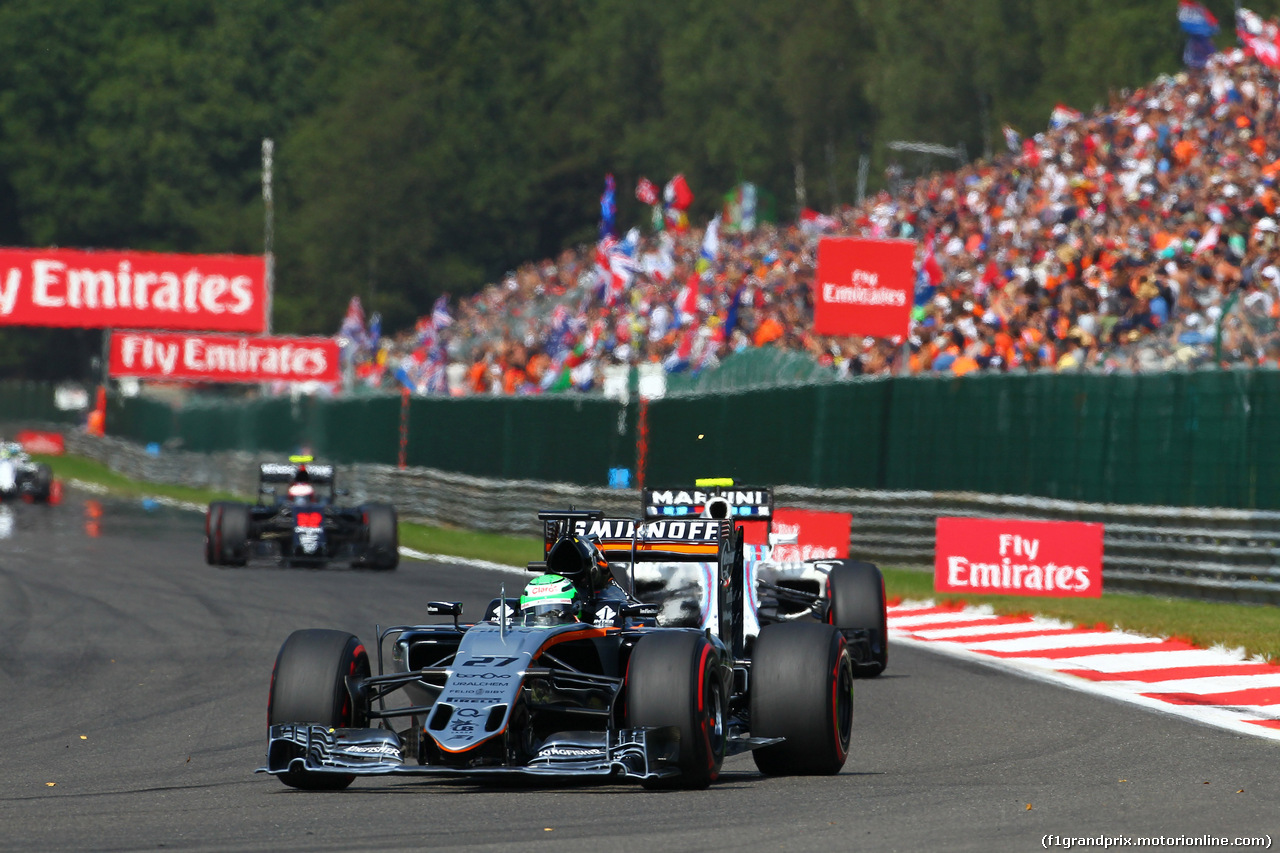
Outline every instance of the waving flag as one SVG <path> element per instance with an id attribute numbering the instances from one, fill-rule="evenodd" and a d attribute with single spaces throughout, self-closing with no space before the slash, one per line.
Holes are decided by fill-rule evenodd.
<path id="1" fill-rule="evenodd" d="M 693 201 L 694 196 L 683 174 L 677 174 L 667 184 L 664 190 L 664 198 L 668 207 L 678 211 L 686 211 Z"/>
<path id="2" fill-rule="evenodd" d="M 1082 118 L 1082 113 L 1059 102 L 1051 113 L 1050 122 L 1051 127 L 1056 129 Z"/>
<path id="3" fill-rule="evenodd" d="M 1021 150 L 1021 138 L 1019 133 L 1012 127 L 1006 124 L 1002 126 L 1002 131 L 1007 147 L 1011 153 L 1018 154 Z"/>
<path id="4" fill-rule="evenodd" d="M 1257 14 L 1247 9 L 1239 8 L 1236 12 L 1236 21 L 1237 35 L 1244 47 L 1246 53 L 1255 57 L 1263 64 L 1272 68 L 1280 68 L 1280 41 L 1278 37 L 1279 31 L 1274 21 L 1265 21 Z"/>
<path id="5" fill-rule="evenodd" d="M 696 315 L 698 302 L 700 277 L 696 274 L 689 274 L 685 284 L 677 296 L 677 307 L 682 319 L 686 321 L 690 320 Z"/>
<path id="6" fill-rule="evenodd" d="M 600 300 L 609 306 L 613 306 L 631 282 L 635 272 L 635 264 L 627 249 L 631 244 L 620 242 L 611 236 L 606 236 L 597 246 L 595 256 L 597 271 L 597 277 L 601 284 Z"/>
<path id="7" fill-rule="evenodd" d="M 720 214 L 717 214 L 707 226 L 699 257 L 709 265 L 714 264 L 718 258 L 720 241 L 719 236 L 719 231 L 721 220 Z"/>
<path id="8" fill-rule="evenodd" d="M 1217 244 L 1219 240 L 1221 232 L 1221 225 L 1215 224 L 1208 229 L 1202 238 L 1198 241 L 1193 250 L 1192 255 L 1195 257 L 1213 249 Z"/>
<path id="9" fill-rule="evenodd" d="M 809 233 L 833 231 L 839 228 L 839 222 L 835 218 L 808 208 L 803 208 L 800 213 L 800 225 L 802 230 Z"/>
<path id="10" fill-rule="evenodd" d="M 614 176 L 610 173 L 606 175 L 604 192 L 601 197 L 601 211 L 600 234 L 602 238 L 616 233 L 616 205 L 615 194 L 616 188 Z"/>
<path id="11" fill-rule="evenodd" d="M 659 198 L 656 186 L 647 178 L 641 176 L 636 188 L 636 196 L 637 200 L 644 204 L 652 206 L 658 204 Z"/>
<path id="12" fill-rule="evenodd" d="M 445 294 L 440 296 L 434 304 L 432 314 L 432 326 L 437 330 L 450 326 L 453 322 L 447 307 L 448 296 Z"/>
<path id="13" fill-rule="evenodd" d="M 1204 5 L 1193 0 L 1180 0 L 1177 15 L 1181 28 L 1188 36 L 1206 38 L 1215 35 L 1219 30 L 1219 24 L 1216 18 Z"/>

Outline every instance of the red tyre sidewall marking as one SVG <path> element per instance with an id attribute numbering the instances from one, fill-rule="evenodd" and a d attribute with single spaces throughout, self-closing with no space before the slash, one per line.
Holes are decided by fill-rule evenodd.
<path id="1" fill-rule="evenodd" d="M 840 720 L 838 706 L 840 691 L 840 675 L 847 645 L 842 635 L 837 646 L 836 663 L 833 671 L 832 708 L 832 720 L 836 746 L 842 761 L 847 757 L 847 751 L 841 737 L 840 730 Z"/>
<path id="2" fill-rule="evenodd" d="M 707 756 L 707 767 L 712 770 L 715 765 L 715 753 L 712 742 L 709 716 L 704 713 L 705 704 L 706 674 L 707 668 L 706 663 L 711 650 L 710 644 L 704 644 L 699 660 L 697 693 L 698 727 L 702 730 Z M 717 775 L 713 770 L 713 778 Z"/>

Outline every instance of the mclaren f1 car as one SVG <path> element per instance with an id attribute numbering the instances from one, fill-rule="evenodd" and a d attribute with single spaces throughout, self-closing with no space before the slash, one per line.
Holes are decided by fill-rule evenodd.
<path id="1" fill-rule="evenodd" d="M 252 558 L 272 559 L 284 565 L 318 567 L 333 561 L 349 560 L 353 566 L 377 569 L 394 569 L 398 564 L 398 523 L 395 508 L 387 504 L 369 503 L 357 506 L 340 506 L 337 499 L 346 494 L 336 489 L 333 465 L 317 464 L 308 456 L 294 456 L 286 463 L 264 463 L 259 466 L 259 500 L 253 504 L 223 501 L 210 503 L 206 514 L 205 557 L 210 565 L 243 566 Z"/>
<path id="2" fill-rule="evenodd" d="M 848 755 L 853 716 L 853 659 L 842 631 L 816 621 L 769 624 L 750 639 L 745 634 L 746 599 L 741 530 L 729 519 L 611 519 L 596 511 L 567 510 L 539 513 L 545 527 L 544 559 L 529 565 L 539 575 L 519 600 L 500 591 L 478 623 L 463 623 L 458 602 L 427 604 L 427 615 L 445 618 L 443 623 L 379 628 L 372 655 L 354 634 L 324 629 L 299 630 L 288 637 L 277 656 L 269 693 L 267 763 L 261 770 L 298 789 L 340 789 L 359 776 L 422 774 L 458 776 L 594 777 L 636 780 L 648 787 L 704 788 L 718 777 L 724 757 L 749 750 L 765 774 L 836 774 Z M 717 614 L 709 630 L 661 626 L 654 606 L 634 595 L 634 568 L 651 561 L 701 561 L 714 565 Z M 575 587 L 575 615 L 547 623 L 532 605 L 567 583 Z"/>

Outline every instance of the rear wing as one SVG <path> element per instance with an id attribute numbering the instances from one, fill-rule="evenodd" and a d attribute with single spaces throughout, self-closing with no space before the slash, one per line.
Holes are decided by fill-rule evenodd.
<path id="1" fill-rule="evenodd" d="M 647 488 L 642 491 L 643 511 L 646 519 L 691 517 L 728 518 L 744 521 L 769 521 L 773 515 L 773 493 L 771 488 L 735 486 L 730 480 L 724 485 L 699 485 L 692 489 L 684 488 L 669 489 Z"/>
<path id="2" fill-rule="evenodd" d="M 737 658 L 744 656 L 745 580 L 742 528 L 729 519 L 694 518 L 650 520 L 605 517 L 603 512 L 590 510 L 539 511 L 538 517 L 544 524 L 544 557 L 559 538 L 567 534 L 594 539 L 609 562 L 629 562 L 632 569 L 630 588 L 634 590 L 634 567 L 637 562 L 687 562 L 710 563 L 716 566 L 717 633 Z"/>
<path id="3" fill-rule="evenodd" d="M 310 480 L 315 485 L 332 484 L 334 479 L 334 466 L 327 464 L 303 463 L 260 463 L 259 468 L 259 480 L 261 484 L 284 483 L 291 483 L 295 481 L 300 470 L 304 468 Z"/>
<path id="4" fill-rule="evenodd" d="M 730 521 L 714 519 L 665 519 L 650 521 L 642 519 L 608 518 L 596 511 L 539 512 L 539 519 L 544 521 L 544 556 L 549 553 L 556 540 L 567 532 L 588 539 L 594 539 L 609 562 L 643 562 L 716 562 L 724 550 L 732 550 L 733 526 Z"/>

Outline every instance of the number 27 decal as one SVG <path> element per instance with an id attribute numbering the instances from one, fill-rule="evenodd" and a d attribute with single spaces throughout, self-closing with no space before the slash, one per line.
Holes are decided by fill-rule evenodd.
<path id="1" fill-rule="evenodd" d="M 518 657 L 507 657 L 481 656 L 472 658 L 465 662 L 462 666 L 492 666 L 495 668 L 503 668 L 517 661 Z"/>

